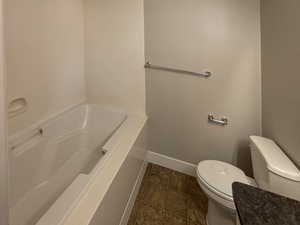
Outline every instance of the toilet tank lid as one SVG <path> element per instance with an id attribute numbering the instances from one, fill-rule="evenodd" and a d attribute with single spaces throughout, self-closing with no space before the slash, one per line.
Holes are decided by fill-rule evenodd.
<path id="1" fill-rule="evenodd" d="M 251 142 L 262 155 L 264 158 L 266 163 L 269 170 L 274 173 L 285 178 L 300 182 L 300 172 L 299 170 L 294 164 L 285 154 L 277 144 L 273 141 L 269 139 L 257 136 L 250 136 L 250 138 Z"/>

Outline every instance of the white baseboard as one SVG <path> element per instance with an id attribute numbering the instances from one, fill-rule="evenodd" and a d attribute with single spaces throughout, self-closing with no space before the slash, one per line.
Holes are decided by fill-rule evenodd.
<path id="1" fill-rule="evenodd" d="M 173 158 L 160 154 L 150 151 L 148 151 L 147 156 L 148 163 L 149 162 L 155 164 L 174 170 L 185 174 L 190 175 L 195 177 L 196 175 L 196 168 L 197 166 L 193 164 L 180 160 Z"/>
<path id="2" fill-rule="evenodd" d="M 125 209 L 123 214 L 119 225 L 127 225 L 129 219 L 136 199 L 139 192 L 142 181 L 145 174 L 148 163 L 149 162 L 145 161 L 142 166 L 140 170 L 137 178 L 131 193 Z"/>

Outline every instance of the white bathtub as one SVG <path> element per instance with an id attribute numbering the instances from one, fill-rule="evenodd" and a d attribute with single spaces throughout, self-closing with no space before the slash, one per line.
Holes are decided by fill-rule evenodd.
<path id="1" fill-rule="evenodd" d="M 96 105 L 81 105 L 77 107 L 51 119 L 36 125 L 21 133 L 9 138 L 10 154 L 10 225 L 55 225 L 62 224 L 72 212 L 80 203 L 82 197 L 88 192 L 89 187 L 98 180 L 98 174 L 102 172 L 109 158 L 112 158 L 114 149 L 116 149 L 124 135 L 117 130 L 129 124 L 130 118 L 123 113 L 108 111 Z"/>

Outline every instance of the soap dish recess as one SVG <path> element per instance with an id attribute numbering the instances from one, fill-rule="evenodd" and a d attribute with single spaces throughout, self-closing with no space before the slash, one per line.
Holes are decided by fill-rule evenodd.
<path id="1" fill-rule="evenodd" d="M 8 109 L 8 114 L 9 118 L 14 117 L 20 114 L 25 112 L 27 107 L 27 102 L 25 98 L 15 98 L 17 99 L 13 99 L 9 104 Z"/>

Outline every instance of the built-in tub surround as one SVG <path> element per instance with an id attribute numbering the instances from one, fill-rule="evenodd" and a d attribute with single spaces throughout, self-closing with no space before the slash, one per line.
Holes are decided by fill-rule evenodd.
<path id="1" fill-rule="evenodd" d="M 22 1 L 16 0 L 4 0 L 4 17 L 5 55 L 7 78 L 7 104 L 16 99 L 25 98 L 27 103 L 26 111 L 13 118 L 8 120 L 9 125 L 8 127 L 10 135 L 20 131 L 34 124 L 38 121 L 47 118 L 57 112 L 62 111 L 67 107 L 78 104 L 86 99 L 85 87 L 84 62 L 84 1 L 80 0 L 45 0 L 41 1 L 31 0 Z"/>
<path id="2" fill-rule="evenodd" d="M 85 71 L 87 86 L 87 97 L 89 102 L 123 110 L 129 113 L 145 114 L 145 71 L 143 67 L 145 62 L 144 51 L 144 27 L 143 0 L 132 0 L 128 1 L 110 0 L 84 0 L 85 12 Z"/>
<path id="3" fill-rule="evenodd" d="M 36 223 L 40 225 L 48 225 L 61 224 L 67 215 L 79 200 L 84 191 L 97 175 L 98 172 L 104 167 L 105 161 L 113 155 L 113 150 L 121 139 L 123 134 L 117 131 L 131 121 L 130 116 L 127 116 L 123 113 L 108 111 L 96 105 L 81 105 L 50 120 L 37 125 L 25 131 L 10 138 L 10 150 L 9 154 L 10 166 L 10 221 L 12 225 L 31 225 Z"/>

